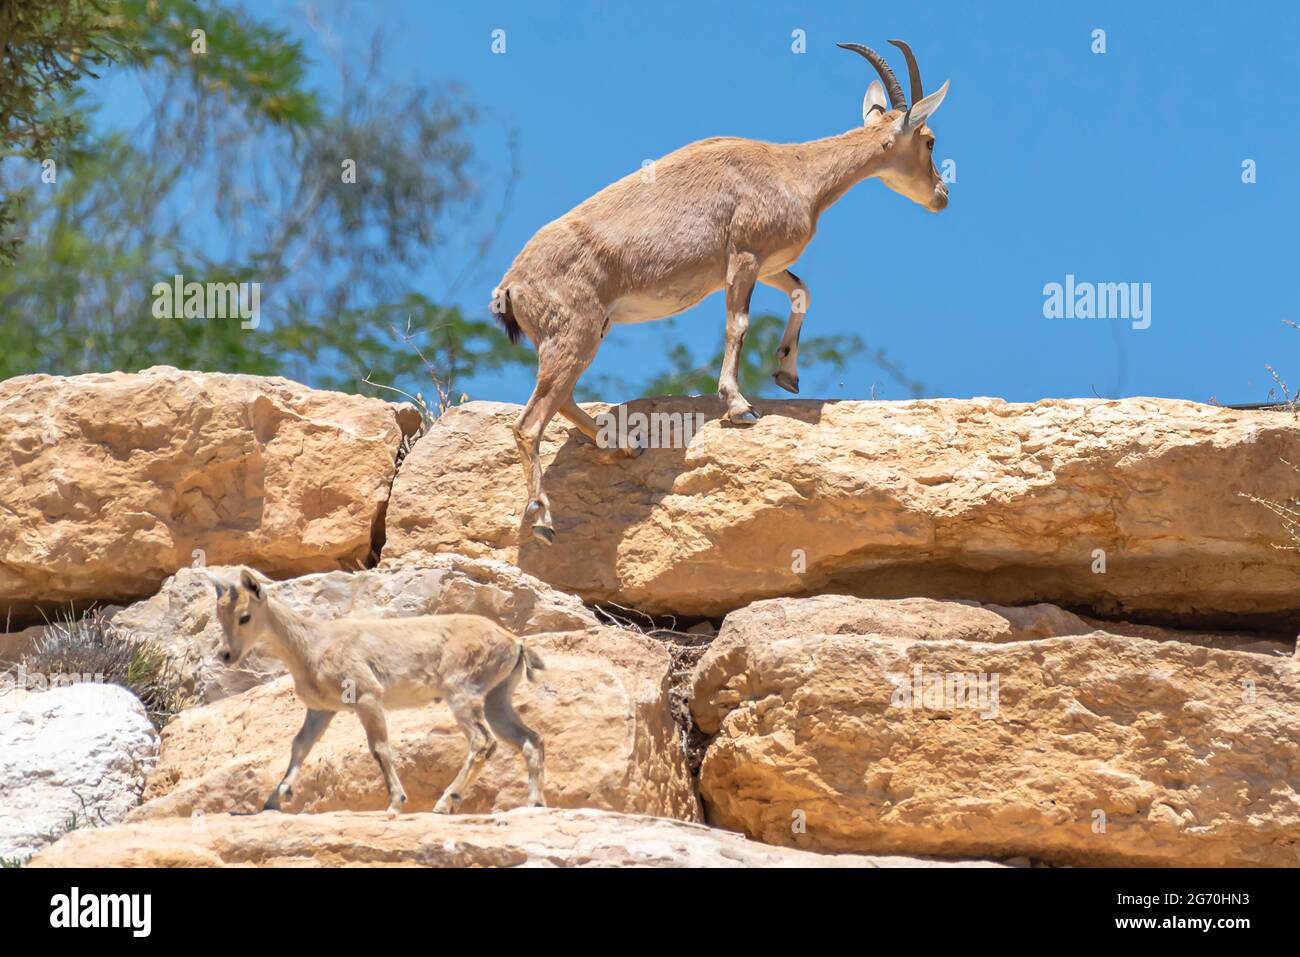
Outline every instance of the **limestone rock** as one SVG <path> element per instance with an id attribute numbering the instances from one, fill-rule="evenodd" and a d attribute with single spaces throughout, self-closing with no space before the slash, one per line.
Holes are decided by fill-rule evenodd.
<path id="1" fill-rule="evenodd" d="M 352 567 L 364 562 L 377 540 L 401 438 L 419 425 L 415 410 L 370 398 L 311 389 L 285 379 L 181 371 L 156 366 L 137 374 L 31 375 L 0 381 L 0 443 L 7 466 L 0 472 L 0 621 L 8 614 L 18 625 L 40 620 L 35 610 L 69 602 L 132 600 L 152 594 L 165 577 L 202 559 L 207 565 L 248 563 L 275 577 Z"/>
<path id="2" fill-rule="evenodd" d="M 39 625 L 12 632 L 0 633 L 0 672 L 19 662 L 24 656 L 32 652 L 44 632 L 44 625 Z"/>
<path id="3" fill-rule="evenodd" d="M 726 615 L 718 639 L 724 642 L 751 637 L 770 639 L 816 634 L 880 634 L 917 640 L 947 639 L 982 642 L 1007 642 L 1085 633 L 1095 630 L 1077 616 L 1047 603 L 1021 608 L 986 606 L 973 602 L 941 601 L 927 598 L 883 599 L 861 598 L 849 595 L 828 594 L 797 598 L 778 598 L 756 602 Z"/>
<path id="4" fill-rule="evenodd" d="M 1100 614 L 1223 627 L 1229 617 L 1275 623 L 1300 612 L 1300 561 L 1272 546 L 1286 538 L 1278 518 L 1238 492 L 1281 500 L 1294 493 L 1297 477 L 1286 461 L 1300 461 L 1300 434 L 1289 417 L 1164 399 L 1052 400 L 1020 405 L 992 399 L 886 402 L 758 401 L 762 419 L 748 430 L 724 426 L 712 396 L 630 402 L 629 412 L 705 415 L 708 420 L 686 448 L 651 448 L 634 461 L 596 447 L 558 418 L 545 432 L 542 455 L 557 539 L 550 548 L 519 532 L 526 493 L 510 425 L 519 407 L 478 401 L 454 408 L 415 447 L 396 478 L 388 512 L 386 558 L 392 561 L 417 550 L 502 559 L 590 602 L 614 601 L 654 613 L 716 617 L 761 598 L 835 591 L 874 597 L 957 598 L 1007 605 L 1047 602 Z"/>
<path id="5" fill-rule="evenodd" d="M 828 594 L 796 598 L 779 598 L 759 601 L 726 615 L 716 643 L 719 649 L 735 641 L 795 638 L 813 634 L 884 635 L 915 640 L 955 640 L 999 643 L 1088 634 L 1098 630 L 1156 641 L 1177 641 L 1216 648 L 1282 656 L 1292 656 L 1295 638 L 1278 634 L 1199 632 L 1082 617 L 1053 605 L 1043 603 L 1022 607 L 984 605 L 969 601 L 941 601 L 927 598 L 873 599 L 844 595 Z"/>
<path id="6" fill-rule="evenodd" d="M 521 682 L 514 698 L 521 718 L 544 735 L 546 751 L 546 799 L 554 807 L 594 807 L 694 820 L 701 814 L 684 754 L 682 732 L 671 714 L 669 695 L 670 656 L 663 646 L 642 636 L 610 627 L 533 636 L 528 643 L 547 663 L 535 683 Z M 164 729 L 161 760 L 135 818 L 256 811 L 286 770 L 292 741 L 306 713 L 287 676 L 229 698 L 183 712 Z M 384 784 L 355 715 L 340 713 L 306 761 L 286 811 L 372 810 L 387 807 Z M 444 703 L 424 708 L 388 711 L 388 729 L 411 812 L 430 810 L 465 758 L 466 742 Z M 503 742 L 461 804 L 466 813 L 514 808 L 526 801 L 526 773 L 522 757 Z"/>
<path id="7" fill-rule="evenodd" d="M 1059 638 L 993 643 L 847 634 L 764 634 L 725 627 L 694 672 L 692 710 L 699 728 L 712 735 L 699 777 L 708 821 L 768 842 L 820 850 L 1009 858 L 1021 856 L 1072 865 L 1297 866 L 1300 855 L 1300 668 L 1289 658 L 1096 632 Z M 807 821 L 803 833 L 790 827 L 796 811 Z"/>
<path id="8" fill-rule="evenodd" d="M 0 684 L 0 857 L 24 859 L 61 836 L 68 828 L 94 828 L 119 822 L 139 801 L 146 777 L 158 755 L 158 737 L 137 697 L 117 685 L 83 683 L 32 694 Z"/>
<path id="9" fill-rule="evenodd" d="M 194 820 L 165 819 L 126 824 L 95 833 L 73 833 L 32 860 L 32 867 L 323 866 L 564 867 L 893 867 L 998 866 L 987 861 L 941 862 L 892 856 L 824 855 L 754 843 L 739 835 L 679 821 L 596 810 L 523 808 L 491 815 L 410 814 L 391 821 L 380 813 L 337 812 L 315 815 L 208 816 Z"/>

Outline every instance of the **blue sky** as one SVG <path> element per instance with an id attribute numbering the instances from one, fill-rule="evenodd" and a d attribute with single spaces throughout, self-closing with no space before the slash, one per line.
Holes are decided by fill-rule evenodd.
<path id="1" fill-rule="evenodd" d="M 903 62 L 886 39 L 904 37 L 917 52 L 928 92 L 949 78 L 952 90 L 933 121 L 936 157 L 957 162 L 950 207 L 934 216 L 875 182 L 861 183 L 822 217 L 817 236 L 794 269 L 812 289 L 805 335 L 854 332 L 885 351 L 933 396 L 990 395 L 1025 401 L 1047 396 L 1153 395 L 1236 402 L 1264 400 L 1271 385 L 1265 363 L 1300 382 L 1300 332 L 1282 323 L 1300 320 L 1288 279 L 1300 264 L 1297 48 L 1300 6 L 1291 2 L 894 2 L 889 4 L 748 2 L 394 2 L 341 4 L 358 36 L 380 20 L 390 29 L 393 74 L 459 82 L 484 114 L 473 141 L 484 161 L 501 160 L 508 129 L 518 130 L 522 174 L 511 209 L 479 275 L 458 298 L 467 310 L 482 314 L 492 285 L 535 230 L 643 162 L 705 136 L 732 135 L 783 142 L 820 138 L 861 124 L 861 97 L 874 74 L 863 59 L 834 47 L 836 41 L 857 41 L 885 51 L 906 85 Z M 1069 274 L 1086 281 L 1151 283 L 1151 326 L 1139 331 L 1118 320 L 1043 318 L 1043 286 Z M 615 329 L 590 371 L 643 381 L 656 367 L 667 329 L 653 323 Z M 830 398 L 903 397 L 903 391 L 863 358 L 838 377 L 804 364 L 804 395 Z M 720 293 L 679 317 L 674 331 L 704 353 L 717 347 L 725 319 Z M 472 397 L 523 401 L 531 389 L 531 372 L 520 368 L 469 383 Z M 284 3 L 260 11 L 310 40 L 299 5 Z M 783 295 L 760 285 L 752 311 L 787 313 Z M 421 290 L 436 298 L 455 264 L 421 277 Z M 491 53 L 491 33 L 506 30 L 507 54 Z M 1257 184 L 1241 183 L 1245 159 L 1257 163 Z M 807 53 L 790 50 L 795 29 L 806 31 Z M 1094 29 L 1106 31 L 1106 53 L 1091 52 Z M 330 67 L 313 77 L 328 86 Z"/>

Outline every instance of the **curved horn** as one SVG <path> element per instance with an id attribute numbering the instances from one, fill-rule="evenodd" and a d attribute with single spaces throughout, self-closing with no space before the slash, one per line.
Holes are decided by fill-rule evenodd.
<path id="1" fill-rule="evenodd" d="M 919 67 L 910 46 L 902 40 L 893 39 L 888 42 L 901 50 L 907 62 L 910 84 L 911 101 L 913 105 L 923 99 L 924 95 Z"/>
<path id="2" fill-rule="evenodd" d="M 907 109 L 907 104 L 900 85 L 896 77 L 883 57 L 875 51 L 860 44 L 852 43 L 837 43 L 838 47 L 858 53 L 869 61 L 880 75 L 890 100 L 892 109 Z"/>

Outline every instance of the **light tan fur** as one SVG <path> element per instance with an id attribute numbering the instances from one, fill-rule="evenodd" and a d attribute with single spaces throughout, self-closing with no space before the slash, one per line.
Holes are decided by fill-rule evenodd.
<path id="1" fill-rule="evenodd" d="M 872 83 L 864 109 L 864 125 L 840 135 L 804 143 L 777 144 L 737 138 L 713 138 L 690 144 L 619 180 L 538 231 L 519 254 L 495 291 L 493 308 L 512 336 L 521 330 L 537 347 L 538 365 L 536 388 L 514 427 L 528 491 L 525 518 L 538 538 L 548 543 L 555 537 L 539 460 L 540 437 L 557 411 L 595 441 L 598 426 L 573 400 L 573 390 L 612 325 L 653 320 L 680 313 L 719 289 L 726 289 L 726 344 L 718 391 L 728 422 L 747 426 L 758 417 L 738 387 L 737 370 L 755 284 L 761 282 L 787 293 L 792 307 L 777 356 L 776 383 L 798 393 L 797 346 L 808 303 L 807 287 L 789 269 L 813 238 L 820 215 L 856 183 L 875 176 L 893 190 L 936 212 L 947 206 L 948 191 L 931 159 L 934 137 L 924 120 L 937 106 L 947 88 L 926 99 L 905 122 L 903 110 L 886 110 L 879 84 Z"/>
<path id="2" fill-rule="evenodd" d="M 235 668 L 259 644 L 284 662 L 293 679 L 297 695 L 308 709 L 302 729 L 294 739 L 288 772 L 266 801 L 264 810 L 279 810 L 283 797 L 289 797 L 303 762 L 338 710 L 351 710 L 359 717 L 387 787 L 390 813 L 397 813 L 407 798 L 396 771 L 395 756 L 388 739 L 385 708 L 417 707 L 445 699 L 470 745 L 464 765 L 435 805 L 435 813 L 453 812 L 495 749 L 497 735 L 522 752 L 528 768 L 529 804 L 544 806 L 544 746 L 541 736 L 522 722 L 512 707 L 512 693 L 520 677 L 544 666 L 538 656 L 507 630 L 482 616 L 456 614 L 387 619 L 344 618 L 326 622 L 304 616 L 267 593 L 267 580 L 249 569 L 242 569 L 237 583 L 212 579 L 217 593 L 217 615 L 222 632 L 217 651 L 221 661 Z"/>

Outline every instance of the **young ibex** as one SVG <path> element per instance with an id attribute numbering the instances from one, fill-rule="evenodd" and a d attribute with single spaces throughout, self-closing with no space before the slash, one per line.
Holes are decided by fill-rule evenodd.
<path id="1" fill-rule="evenodd" d="M 279 810 L 282 798 L 290 796 L 303 761 L 339 710 L 350 709 L 358 715 L 387 786 L 390 813 L 398 812 L 407 799 L 397 773 L 387 733 L 384 707 L 416 707 L 445 699 L 470 744 L 466 761 L 433 809 L 437 814 L 453 811 L 496 747 L 494 733 L 522 752 L 527 766 L 530 805 L 544 806 L 544 749 L 542 737 L 522 722 L 512 706 L 512 694 L 521 677 L 545 666 L 537 655 L 507 630 L 481 616 L 456 614 L 387 619 L 346 618 L 328 622 L 305 617 L 266 593 L 265 582 L 248 569 L 242 569 L 237 584 L 212 578 L 218 599 L 217 612 L 222 631 L 217 651 L 222 662 L 237 667 L 258 642 L 285 663 L 294 681 L 296 692 L 308 709 L 303 726 L 293 741 L 288 772 L 265 802 L 264 810 Z"/>
<path id="2" fill-rule="evenodd" d="M 877 176 L 891 189 L 936 212 L 948 205 L 948 191 L 932 161 L 934 138 L 926 123 L 946 95 L 948 84 L 924 97 L 919 70 L 908 44 L 893 39 L 907 60 L 913 102 L 909 109 L 898 81 L 881 55 L 859 44 L 838 44 L 867 58 L 885 83 L 871 82 L 864 101 L 862 127 L 823 140 L 781 145 L 737 138 L 715 138 L 693 143 L 616 182 L 535 233 L 494 291 L 492 308 L 513 343 L 524 332 L 539 354 L 536 387 L 514 427 L 529 494 L 524 516 L 543 543 L 554 541 L 552 518 L 542 480 L 538 446 L 545 427 L 557 411 L 595 440 L 598 426 L 574 401 L 573 389 L 612 324 L 643 322 L 674 315 L 725 287 L 726 343 L 718 390 L 727 422 L 750 425 L 758 416 L 738 389 L 737 368 L 755 282 L 775 287 L 790 296 L 791 310 L 777 356 L 776 384 L 798 393 L 797 344 L 807 305 L 807 287 L 788 269 L 812 239 L 820 215 L 858 181 Z"/>

